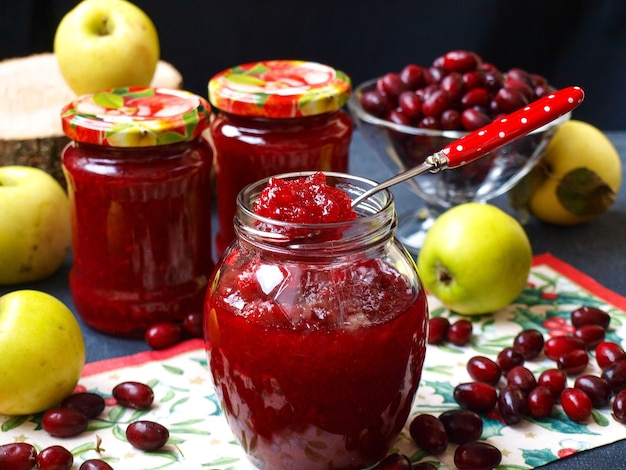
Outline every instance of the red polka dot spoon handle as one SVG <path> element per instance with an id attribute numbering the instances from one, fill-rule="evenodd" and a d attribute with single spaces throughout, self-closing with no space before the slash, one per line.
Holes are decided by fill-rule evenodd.
<path id="1" fill-rule="evenodd" d="M 447 146 L 441 150 L 448 159 L 447 168 L 455 168 L 475 160 L 492 151 L 549 123 L 577 107 L 584 100 L 584 92 L 580 87 L 572 86 L 545 96 L 510 114 L 498 119 L 487 125 L 467 135 Z"/>
<path id="2" fill-rule="evenodd" d="M 545 96 L 514 112 L 498 119 L 487 125 L 462 137 L 439 151 L 427 157 L 423 163 L 399 174 L 375 186 L 352 201 L 353 207 L 377 192 L 416 176 L 427 171 L 434 173 L 447 168 L 452 169 L 471 162 L 549 123 L 576 108 L 584 100 L 584 92 L 580 87 L 571 86 Z"/>

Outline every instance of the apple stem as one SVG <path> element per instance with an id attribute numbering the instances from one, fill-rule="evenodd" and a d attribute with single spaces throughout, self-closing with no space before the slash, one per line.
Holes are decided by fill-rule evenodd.
<path id="1" fill-rule="evenodd" d="M 438 276 L 439 281 L 446 285 L 453 281 L 453 276 L 442 266 L 441 265 L 438 269 Z"/>
<path id="2" fill-rule="evenodd" d="M 109 34 L 108 23 L 109 16 L 103 16 L 102 19 L 101 27 L 100 32 L 99 31 L 100 36 L 105 36 Z"/>

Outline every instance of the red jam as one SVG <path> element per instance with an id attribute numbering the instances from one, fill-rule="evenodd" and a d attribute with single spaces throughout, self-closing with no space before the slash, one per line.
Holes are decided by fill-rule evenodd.
<path id="1" fill-rule="evenodd" d="M 267 186 L 260 195 L 254 206 L 255 213 L 261 216 L 276 220 L 309 224 L 314 223 L 331 223 L 356 219 L 357 215 L 351 205 L 351 199 L 345 192 L 337 188 L 327 185 L 325 173 L 319 172 L 308 177 L 294 180 L 286 180 L 279 178 L 271 178 Z"/>
<path id="2" fill-rule="evenodd" d="M 357 224 L 360 242 L 337 240 L 311 255 L 303 256 L 297 244 L 291 253 L 279 241 L 274 248 L 261 249 L 248 241 L 272 243 L 272 232 L 265 238 L 258 231 L 238 231 L 238 240 L 227 252 L 215 272 L 205 304 L 205 327 L 210 365 L 217 395 L 233 433 L 259 468 L 276 470 L 292 468 L 323 469 L 363 469 L 385 457 L 406 422 L 419 381 L 424 360 L 427 314 L 426 297 L 417 277 L 413 262 L 389 235 L 385 224 L 373 227 L 363 214 L 354 220 L 349 204 L 326 219 L 321 208 L 337 198 L 337 190 L 319 182 L 320 174 L 293 183 L 299 195 L 309 194 L 309 200 L 289 199 L 284 206 L 291 222 L 324 223 L 336 218 L 347 219 L 344 234 L 352 233 L 349 226 Z M 257 201 L 261 211 L 282 212 L 281 197 L 294 191 L 273 180 Z M 394 209 L 383 208 L 391 218 Z M 344 193 L 338 198 L 341 204 L 346 202 Z M 361 247 L 363 237 L 370 240 Z M 295 211 L 301 205 L 308 210 Z"/>
<path id="3" fill-rule="evenodd" d="M 342 107 L 350 96 L 351 88 L 350 79 L 343 73 L 325 65 L 310 62 L 274 60 L 241 65 L 224 71 L 212 78 L 209 83 L 209 97 L 216 115 L 211 124 L 211 135 L 215 146 L 217 197 L 219 228 L 216 239 L 217 256 L 221 254 L 234 238 L 233 222 L 238 192 L 247 185 L 270 176 L 289 172 L 315 170 L 347 172 L 349 150 L 353 128 L 352 120 Z"/>
<path id="4" fill-rule="evenodd" d="M 166 320 L 182 320 L 188 312 L 201 310 L 207 285 L 213 266 L 210 240 L 211 232 L 211 201 L 210 174 L 212 155 L 209 144 L 199 135 L 207 125 L 208 109 L 199 97 L 179 91 L 144 89 L 121 89 L 111 93 L 86 95 L 67 107 L 63 115 L 65 132 L 75 141 L 66 146 L 62 158 L 72 209 L 73 241 L 73 264 L 70 276 L 70 289 L 78 313 L 89 326 L 106 333 L 123 336 L 140 336 L 152 324 Z"/>

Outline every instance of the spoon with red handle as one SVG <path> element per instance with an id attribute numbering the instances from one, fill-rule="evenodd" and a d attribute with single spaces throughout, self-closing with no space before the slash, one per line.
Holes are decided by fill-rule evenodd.
<path id="1" fill-rule="evenodd" d="M 549 123 L 577 107 L 584 100 L 584 92 L 580 87 L 571 86 L 545 96 L 512 113 L 500 118 L 485 126 L 462 137 L 426 158 L 423 163 L 376 185 L 352 201 L 352 207 L 356 206 L 375 193 L 426 172 L 436 173 L 445 169 L 453 169 L 471 162 Z"/>

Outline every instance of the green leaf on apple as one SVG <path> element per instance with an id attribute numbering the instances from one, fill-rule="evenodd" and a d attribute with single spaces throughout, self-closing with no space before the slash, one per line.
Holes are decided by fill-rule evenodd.
<path id="1" fill-rule="evenodd" d="M 109 92 L 99 92 L 93 95 L 93 99 L 94 103 L 104 108 L 111 109 L 118 109 L 124 106 L 124 99 L 121 95 Z"/>

